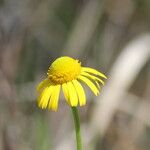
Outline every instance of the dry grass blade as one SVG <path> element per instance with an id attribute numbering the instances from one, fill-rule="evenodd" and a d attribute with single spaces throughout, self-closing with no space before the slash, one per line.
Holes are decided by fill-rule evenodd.
<path id="1" fill-rule="evenodd" d="M 124 95 L 124 92 L 127 91 L 132 84 L 135 79 L 142 68 L 148 60 L 150 56 L 150 35 L 144 35 L 142 36 L 141 36 L 137 39 L 127 45 L 123 50 L 119 57 L 116 61 L 112 69 L 108 78 L 108 81 L 105 88 L 102 93 L 97 99 L 97 104 L 94 109 L 93 113 L 91 117 L 92 118 L 90 126 L 91 131 L 95 134 L 99 133 L 103 136 L 105 133 L 109 124 L 112 119 L 114 114 L 120 103 Z"/>
<path id="2" fill-rule="evenodd" d="M 70 34 L 68 40 L 66 44 L 64 53 L 68 55 L 72 55 L 72 56 L 76 57 L 80 56 L 87 45 L 97 26 L 100 18 L 102 14 L 102 10 L 104 3 L 103 5 L 103 1 L 101 2 L 98 0 L 89 0 L 86 4 L 77 18 L 74 24 L 74 26 L 71 33 Z"/>

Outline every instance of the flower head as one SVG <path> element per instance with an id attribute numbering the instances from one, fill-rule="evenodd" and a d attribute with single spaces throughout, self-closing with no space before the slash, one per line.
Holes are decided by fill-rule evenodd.
<path id="1" fill-rule="evenodd" d="M 84 90 L 81 84 L 80 85 L 80 81 L 84 82 L 92 91 L 96 96 L 99 94 L 100 83 L 104 85 L 104 83 L 101 78 L 105 78 L 106 80 L 106 76 L 100 72 L 94 69 L 86 67 L 82 67 L 80 62 L 79 61 L 69 57 L 65 56 L 57 59 L 52 63 L 48 70 L 47 74 L 47 78 L 40 83 L 37 88 L 37 90 L 40 94 L 38 98 L 38 106 L 43 109 L 47 109 L 46 108 L 56 111 L 58 107 L 59 95 L 61 89 L 61 87 L 64 94 L 66 100 L 69 105 L 74 107 L 78 105 L 82 106 L 86 104 L 86 98 Z"/>

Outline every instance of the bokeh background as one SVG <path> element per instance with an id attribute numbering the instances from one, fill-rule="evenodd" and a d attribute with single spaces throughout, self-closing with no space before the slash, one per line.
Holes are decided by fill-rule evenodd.
<path id="1" fill-rule="evenodd" d="M 84 150 L 150 150 L 150 50 L 150 0 L 0 0 L 0 150 L 75 150 L 75 139 L 73 121 L 69 106 L 65 103 L 63 95 L 61 98 L 58 111 L 54 113 L 47 110 L 41 110 L 37 108 L 36 99 L 37 95 L 35 86 L 46 77 L 46 73 L 50 63 L 58 57 L 65 55 L 80 59 L 83 65 L 95 68 L 106 74 L 108 78 L 106 85 L 102 88 L 101 93 L 97 98 L 92 94 L 89 89 L 86 89 L 87 99 L 87 105 L 79 109 L 81 118 L 82 136 L 84 140 Z"/>

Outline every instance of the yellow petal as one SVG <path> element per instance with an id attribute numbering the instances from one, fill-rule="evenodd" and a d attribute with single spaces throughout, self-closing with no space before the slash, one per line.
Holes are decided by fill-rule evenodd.
<path id="1" fill-rule="evenodd" d="M 98 75 L 106 79 L 108 78 L 102 73 L 92 68 L 86 67 L 82 67 L 82 71 L 88 72 L 93 74 Z"/>
<path id="2" fill-rule="evenodd" d="M 81 75 L 88 77 L 93 80 L 95 81 L 96 80 L 103 84 L 104 86 L 104 81 L 103 81 L 97 77 L 94 76 L 89 74 L 90 73 L 84 72 L 82 72 Z"/>
<path id="3" fill-rule="evenodd" d="M 38 93 L 40 91 L 45 87 L 49 85 L 50 85 L 50 83 L 49 79 L 46 79 L 41 82 L 39 84 L 36 89 L 37 89 Z"/>
<path id="4" fill-rule="evenodd" d="M 97 87 L 100 88 L 100 86 L 98 82 L 96 80 L 95 82 Z"/>
<path id="5" fill-rule="evenodd" d="M 72 82 L 67 82 L 67 88 L 69 92 L 70 102 L 71 106 L 77 106 L 78 104 L 78 99 L 76 91 L 74 86 Z"/>
<path id="6" fill-rule="evenodd" d="M 72 81 L 76 90 L 79 100 L 80 106 L 82 106 L 86 104 L 86 98 L 84 90 L 80 83 L 76 80 L 74 80 Z"/>
<path id="7" fill-rule="evenodd" d="M 49 86 L 51 87 L 46 87 L 41 94 L 38 101 L 38 106 L 43 109 L 45 109 L 47 107 L 49 100 L 50 97 L 53 91 L 53 86 Z"/>
<path id="8" fill-rule="evenodd" d="M 97 88 L 88 78 L 83 76 L 79 76 L 78 79 L 79 79 L 85 83 L 86 83 L 96 96 L 97 96 L 99 92 Z"/>
<path id="9" fill-rule="evenodd" d="M 69 96 L 69 92 L 67 88 L 67 84 L 65 82 L 63 85 L 62 83 L 62 88 L 64 95 L 65 98 L 70 105 L 71 105 L 70 102 Z"/>
<path id="10" fill-rule="evenodd" d="M 54 88 L 52 95 L 51 95 L 48 108 L 54 111 L 56 111 L 58 107 L 58 103 L 60 90 L 61 85 L 55 85 Z"/>

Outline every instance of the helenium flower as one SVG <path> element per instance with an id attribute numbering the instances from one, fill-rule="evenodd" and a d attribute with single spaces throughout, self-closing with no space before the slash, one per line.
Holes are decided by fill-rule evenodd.
<path id="1" fill-rule="evenodd" d="M 67 102 L 71 107 L 75 107 L 79 105 L 82 106 L 86 104 L 86 96 L 83 88 L 80 82 L 82 82 L 86 84 L 92 91 L 96 96 L 99 94 L 100 84 L 104 84 L 104 81 L 101 79 L 106 79 L 106 76 L 102 73 L 94 69 L 87 67 L 82 67 L 80 61 L 66 56 L 57 59 L 52 63 L 48 70 L 47 74 L 47 78 L 40 83 L 37 88 L 37 89 L 39 93 L 38 102 L 38 106 L 43 109 L 47 108 L 51 110 L 56 111 L 58 107 L 59 96 L 61 88 L 62 88 L 63 93 Z"/>

